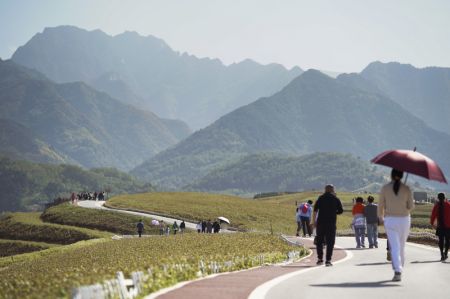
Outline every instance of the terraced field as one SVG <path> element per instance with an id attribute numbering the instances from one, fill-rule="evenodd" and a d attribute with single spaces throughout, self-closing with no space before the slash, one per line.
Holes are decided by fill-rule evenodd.
<path id="1" fill-rule="evenodd" d="M 119 240 L 94 240 L 85 242 L 82 246 L 77 244 L 56 248 L 44 255 L 37 253 L 28 254 L 28 258 L 20 258 L 14 262 L 6 258 L 0 259 L 0 273 L 1 297 L 10 298 L 45 298 L 68 297 L 73 286 L 93 283 L 112 278 L 117 271 L 123 271 L 127 276 L 133 271 L 152 269 L 153 279 L 145 288 L 150 292 L 183 280 L 195 278 L 199 270 L 200 259 L 207 264 L 211 261 L 223 262 L 227 261 L 231 262 L 229 267 L 224 271 L 243 269 L 253 266 L 253 261 L 261 255 L 265 255 L 265 261 L 271 263 L 285 260 L 292 247 L 276 236 L 256 234 L 238 234 L 188 234 L 165 237 L 125 239 Z M 188 270 L 172 275 L 167 275 L 164 270 L 164 265 L 182 264 Z"/>

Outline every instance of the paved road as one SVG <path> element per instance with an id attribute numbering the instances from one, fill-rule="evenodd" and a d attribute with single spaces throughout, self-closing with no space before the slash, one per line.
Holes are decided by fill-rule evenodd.
<path id="1" fill-rule="evenodd" d="M 337 239 L 337 245 L 347 249 L 350 253 L 346 259 L 332 267 L 316 267 L 298 271 L 279 277 L 260 286 L 250 295 L 249 299 L 262 298 L 270 299 L 301 298 L 344 298 L 348 299 L 357 298 L 371 299 L 432 298 L 450 298 L 449 284 L 450 280 L 450 262 L 444 263 L 439 262 L 440 255 L 439 250 L 431 247 L 412 244 L 408 244 L 406 250 L 406 264 L 401 282 L 395 283 L 391 281 L 393 274 L 390 263 L 386 261 L 385 240 L 380 240 L 381 245 L 379 249 L 368 249 L 360 250 L 354 249 L 355 243 L 354 239 L 349 237 L 342 237 Z"/>
<path id="2" fill-rule="evenodd" d="M 156 215 L 154 215 L 146 213 L 130 211 L 118 209 L 114 209 L 108 208 L 103 206 L 105 202 L 101 201 L 86 200 L 84 201 L 78 201 L 78 205 L 85 208 L 91 208 L 109 210 L 111 211 L 125 213 L 138 216 L 144 217 L 148 217 L 153 219 L 160 220 L 164 221 L 166 223 L 170 223 L 170 224 L 177 220 L 178 224 L 183 220 L 179 219 L 173 218 Z M 196 223 L 193 223 L 185 221 L 186 227 L 188 229 L 196 230 Z M 224 229 L 223 229 L 219 232 L 224 233 L 228 233 L 232 232 L 232 231 Z"/>

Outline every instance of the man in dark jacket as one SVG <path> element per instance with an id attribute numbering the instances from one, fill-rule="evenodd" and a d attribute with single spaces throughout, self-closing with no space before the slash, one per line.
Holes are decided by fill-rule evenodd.
<path id="1" fill-rule="evenodd" d="M 364 215 L 366 219 L 367 227 L 367 235 L 369 243 L 369 248 L 374 248 L 372 247 L 378 248 L 378 243 L 377 239 L 378 233 L 378 216 L 377 212 L 378 206 L 372 202 L 374 202 L 374 197 L 372 196 L 368 196 L 368 204 L 365 206 L 364 211 Z"/>
<path id="2" fill-rule="evenodd" d="M 144 229 L 144 224 L 142 218 L 137 224 L 137 229 L 139 237 L 141 237 L 142 234 Z"/>
<path id="3" fill-rule="evenodd" d="M 319 265 L 323 264 L 323 244 L 325 239 L 327 247 L 326 252 L 326 266 L 332 266 L 331 261 L 335 242 L 336 232 L 336 227 L 337 215 L 343 213 L 343 208 L 340 199 L 336 197 L 334 190 L 334 186 L 329 184 L 325 186 L 325 193 L 319 197 L 314 206 L 314 212 L 313 219 L 316 219 L 316 215 L 318 214 L 316 227 L 317 237 L 317 251 L 318 259 L 317 264 Z"/>

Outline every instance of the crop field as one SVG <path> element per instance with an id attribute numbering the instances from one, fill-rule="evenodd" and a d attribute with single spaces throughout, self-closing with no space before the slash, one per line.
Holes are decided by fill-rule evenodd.
<path id="1" fill-rule="evenodd" d="M 33 241 L 60 244 L 68 244 L 83 240 L 106 237 L 110 235 L 109 233 L 71 226 L 69 226 L 43 222 L 40 218 L 40 213 L 12 213 L 2 217 L 0 220 L 0 239 L 7 239 Z"/>
<path id="2" fill-rule="evenodd" d="M 104 210 L 94 209 L 88 209 L 75 206 L 68 204 L 61 204 L 48 209 L 40 216 L 43 221 L 61 224 L 100 230 L 120 234 L 136 234 L 136 225 L 139 220 L 142 219 L 144 223 L 144 234 L 159 234 L 158 228 L 151 225 L 151 219 L 147 217 L 143 218 L 136 216 Z"/>
<path id="3" fill-rule="evenodd" d="M 222 216 L 229 218 L 232 226 L 242 230 L 271 231 L 278 233 L 294 234 L 296 229 L 295 216 L 296 202 L 300 203 L 310 199 L 315 202 L 321 192 L 307 192 L 270 197 L 259 199 L 246 199 L 234 196 L 200 193 L 180 193 L 175 192 L 171 193 L 151 193 L 117 196 L 107 202 L 107 206 L 127 209 L 151 212 L 178 217 L 195 222 L 201 220 L 213 219 Z M 352 199 L 359 195 L 352 193 L 337 192 L 337 195 L 343 203 L 344 213 L 338 217 L 338 230 L 349 230 L 352 219 Z M 412 215 L 412 226 L 418 228 L 432 228 L 428 224 L 428 220 L 431 213 L 432 205 L 417 205 Z M 366 199 L 368 195 L 363 193 L 361 196 Z M 373 194 L 377 203 L 378 194 Z"/>
<path id="4" fill-rule="evenodd" d="M 287 253 L 294 248 L 277 237 L 266 234 L 245 233 L 234 234 L 191 234 L 115 240 L 100 240 L 86 241 L 83 246 L 71 245 L 46 250 L 41 253 L 29 253 L 30 258 L 23 258 L 16 262 L 0 259 L 0 297 L 9 298 L 45 298 L 68 297 L 73 287 L 81 285 L 91 284 L 112 278 L 117 271 L 123 271 L 127 277 L 132 271 L 152 269 L 153 281 L 146 286 L 147 291 L 153 291 L 182 280 L 195 278 L 198 272 L 200 261 L 207 263 L 211 261 L 232 261 L 232 266 L 228 270 L 244 269 L 253 266 L 251 258 L 264 254 L 266 262 L 278 262 L 286 259 Z M 187 271 L 182 275 L 169 277 L 163 273 L 162 266 L 174 264 L 190 265 L 191 271 Z M 302 255 L 307 252 L 298 246 L 295 250 L 302 250 Z"/>
<path id="5" fill-rule="evenodd" d="M 39 242 L 24 241 L 14 240 L 4 240 L 0 239 L 0 257 L 5 257 L 25 253 L 37 251 L 47 249 L 51 247 L 56 246 L 51 244 Z"/>

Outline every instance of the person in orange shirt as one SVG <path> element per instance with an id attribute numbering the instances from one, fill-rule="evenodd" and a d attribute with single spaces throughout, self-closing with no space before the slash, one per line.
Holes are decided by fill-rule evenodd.
<path id="1" fill-rule="evenodd" d="M 448 257 L 448 253 L 450 238 L 450 202 L 446 201 L 444 193 L 439 193 L 438 198 L 439 202 L 435 204 L 433 208 L 430 220 L 430 224 L 436 229 L 436 234 L 439 238 L 439 246 L 441 254 L 441 261 L 445 261 Z M 436 219 L 438 220 L 436 225 L 435 223 Z"/>
<path id="2" fill-rule="evenodd" d="M 352 211 L 353 217 L 352 226 L 355 232 L 355 237 L 357 245 L 356 248 L 365 248 L 365 236 L 366 222 L 364 214 L 364 208 L 363 199 L 362 197 L 358 197 L 357 196 L 355 205 L 353 207 Z"/>

